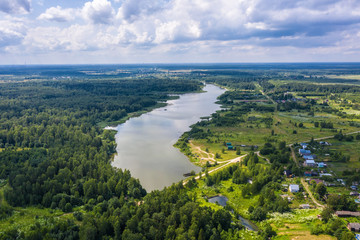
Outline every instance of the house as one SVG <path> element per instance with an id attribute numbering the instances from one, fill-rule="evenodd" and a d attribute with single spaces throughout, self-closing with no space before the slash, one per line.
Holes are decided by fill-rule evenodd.
<path id="1" fill-rule="evenodd" d="M 307 177 L 311 177 L 312 176 L 311 172 L 307 171 L 303 173 L 305 174 L 304 175 Z"/>
<path id="2" fill-rule="evenodd" d="M 332 174 L 328 173 L 320 173 L 320 177 L 326 176 L 331 177 L 332 177 Z"/>
<path id="3" fill-rule="evenodd" d="M 307 167 L 315 167 L 316 166 L 316 162 L 313 160 L 307 160 L 304 162 L 304 166 Z"/>
<path id="4" fill-rule="evenodd" d="M 299 150 L 299 154 L 302 156 L 306 155 L 310 155 L 311 153 L 311 151 L 310 150 L 300 149 Z"/>
<path id="5" fill-rule="evenodd" d="M 337 181 L 341 183 L 343 185 L 345 185 L 345 181 L 342 179 L 337 179 Z"/>
<path id="6" fill-rule="evenodd" d="M 314 155 L 304 155 L 303 158 L 305 160 L 314 160 L 315 159 Z"/>
<path id="7" fill-rule="evenodd" d="M 300 209 L 310 209 L 310 205 L 308 204 L 301 204 L 300 207 Z"/>
<path id="8" fill-rule="evenodd" d="M 226 143 L 227 146 L 231 146 L 232 145 L 231 142 Z"/>
<path id="9" fill-rule="evenodd" d="M 350 196 L 359 196 L 359 193 L 357 192 L 352 191 L 351 193 L 350 191 Z"/>
<path id="10" fill-rule="evenodd" d="M 295 184 L 290 184 L 289 186 L 289 190 L 291 193 L 298 192 L 299 192 L 299 185 Z"/>
<path id="11" fill-rule="evenodd" d="M 324 185 L 328 187 L 334 187 L 337 185 L 334 183 L 324 182 Z"/>
<path id="12" fill-rule="evenodd" d="M 309 145 L 306 143 L 300 143 L 300 146 L 304 149 Z"/>
<path id="13" fill-rule="evenodd" d="M 228 146 L 228 150 L 233 150 L 234 149 L 233 146 Z"/>
<path id="14" fill-rule="evenodd" d="M 348 229 L 353 232 L 360 232 L 360 223 L 348 223 L 347 226 Z"/>
<path id="15" fill-rule="evenodd" d="M 318 162 L 318 167 L 321 168 L 328 166 L 322 162 L 320 162 L 319 164 Z"/>
<path id="16" fill-rule="evenodd" d="M 335 213 L 337 217 L 360 217 L 360 212 L 343 211 L 336 211 Z"/>
<path id="17" fill-rule="evenodd" d="M 351 188 L 351 189 L 355 191 L 357 190 L 357 186 L 353 185 L 349 187 Z"/>

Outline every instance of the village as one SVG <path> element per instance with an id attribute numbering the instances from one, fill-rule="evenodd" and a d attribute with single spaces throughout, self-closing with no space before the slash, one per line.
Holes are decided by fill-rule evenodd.
<path id="1" fill-rule="evenodd" d="M 303 177 L 294 175 L 291 170 L 284 170 L 284 174 L 287 179 L 286 184 L 282 184 L 284 194 L 280 195 L 283 199 L 287 199 L 292 208 L 306 209 L 319 208 L 323 209 L 327 207 L 325 203 L 330 194 L 337 194 L 340 196 L 344 194 L 357 204 L 358 208 L 360 204 L 359 183 L 358 181 L 353 181 L 349 182 L 342 178 L 338 178 L 328 165 L 322 161 L 320 159 L 317 155 L 313 153 L 311 144 L 303 142 L 297 145 L 298 150 L 296 156 L 299 161 L 300 166 L 303 171 Z M 359 211 L 336 211 L 334 215 L 345 220 L 347 223 L 347 228 L 356 234 L 356 239 L 360 239 L 360 224 L 358 220 L 360 213 Z M 322 186 L 324 192 L 324 196 L 319 196 L 316 190 L 318 186 Z M 324 141 L 320 141 L 315 144 L 321 146 L 331 146 L 331 143 Z M 325 154 L 325 158 L 329 156 L 329 154 Z M 321 219 L 320 214 L 317 218 Z"/>

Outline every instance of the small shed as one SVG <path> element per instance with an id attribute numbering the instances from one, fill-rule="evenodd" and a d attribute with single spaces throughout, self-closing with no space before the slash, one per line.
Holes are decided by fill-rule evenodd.
<path id="1" fill-rule="evenodd" d="M 330 177 L 334 176 L 332 174 L 328 173 L 320 173 L 320 177 L 326 176 Z"/>
<path id="2" fill-rule="evenodd" d="M 307 177 L 311 177 L 312 176 L 311 172 L 307 171 L 303 173 L 305 174 L 304 175 Z"/>
<path id="3" fill-rule="evenodd" d="M 291 193 L 298 192 L 299 192 L 299 185 L 295 184 L 291 184 L 290 186 L 289 184 L 289 190 Z"/>
<path id="4" fill-rule="evenodd" d="M 360 232 L 360 223 L 348 223 L 347 227 L 350 231 L 355 232 Z"/>
<path id="5" fill-rule="evenodd" d="M 233 150 L 234 149 L 233 146 L 229 145 L 231 146 L 228 145 L 228 150 Z"/>
<path id="6" fill-rule="evenodd" d="M 335 213 L 337 217 L 360 217 L 360 212 L 344 211 L 336 211 Z"/>
<path id="7" fill-rule="evenodd" d="M 301 204 L 300 207 L 302 209 L 310 209 L 310 205 L 308 204 Z"/>
<path id="8" fill-rule="evenodd" d="M 232 145 L 231 142 L 226 143 L 227 146 L 231 146 Z"/>
<path id="9" fill-rule="evenodd" d="M 314 160 L 314 158 L 315 160 L 314 155 L 305 155 L 303 156 L 304 160 Z"/>

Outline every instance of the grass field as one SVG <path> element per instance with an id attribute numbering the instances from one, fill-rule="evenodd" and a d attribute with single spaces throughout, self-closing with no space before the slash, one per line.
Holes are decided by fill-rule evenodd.
<path id="1" fill-rule="evenodd" d="M 251 198 L 242 198 L 241 192 L 243 185 L 234 184 L 231 180 L 224 181 L 220 182 L 222 183 L 218 186 L 207 187 L 203 180 L 198 180 L 198 187 L 191 190 L 192 193 L 196 193 L 197 197 L 197 202 L 204 206 L 210 207 L 215 209 L 219 209 L 223 207 L 216 204 L 207 202 L 207 198 L 220 195 L 226 196 L 228 199 L 228 203 L 234 210 L 240 214 L 245 218 L 249 218 L 248 211 L 247 211 L 250 206 L 255 204 L 258 200 L 258 196 Z M 228 190 L 231 186 L 235 191 L 229 192 Z"/>
<path id="2" fill-rule="evenodd" d="M 325 76 L 329 78 L 342 79 L 349 79 L 360 80 L 360 75 L 327 75 Z"/>
<path id="3" fill-rule="evenodd" d="M 199 139 L 193 140 L 193 144 L 204 150 L 208 149 L 211 154 L 219 153 L 223 157 L 217 161 L 222 161 L 232 159 L 236 156 L 236 151 L 228 150 L 226 146 L 224 146 L 223 142 L 231 142 L 233 146 L 240 147 L 241 152 L 251 150 L 240 146 L 243 145 L 250 146 L 254 145 L 261 146 L 268 141 L 276 143 L 276 142 L 285 141 L 289 144 L 292 143 L 298 143 L 304 141 L 308 141 L 312 138 L 318 138 L 332 136 L 336 134 L 336 131 L 341 131 L 344 133 L 359 131 L 359 128 L 354 126 L 350 126 L 346 119 L 345 120 L 333 115 L 325 113 L 315 114 L 315 117 L 294 111 L 292 112 L 281 112 L 272 114 L 256 112 L 256 117 L 263 118 L 273 118 L 273 124 L 269 127 L 264 124 L 258 123 L 252 123 L 248 122 L 239 124 L 231 127 L 223 127 L 213 126 L 205 127 L 211 130 L 212 136 L 205 139 Z M 322 122 L 320 121 L 332 122 L 334 126 L 334 129 L 322 129 L 314 127 L 314 121 Z M 206 157 L 202 154 L 198 154 L 200 159 Z M 297 126 L 302 123 L 303 127 L 296 127 L 295 122 Z M 254 113 L 247 115 L 246 117 L 255 115 Z M 272 136 L 272 130 L 274 130 L 274 134 Z M 296 135 L 292 132 L 296 130 Z M 224 148 L 225 152 L 223 154 L 222 152 Z"/>
<path id="4" fill-rule="evenodd" d="M 344 153 L 345 154 L 350 156 L 350 161 L 346 163 L 340 162 L 332 162 L 328 163 L 329 167 L 337 174 L 339 174 L 343 171 L 345 170 L 349 170 L 360 169 L 360 142 L 359 140 L 355 140 L 351 142 L 343 141 L 339 141 L 335 139 L 330 139 L 327 141 L 333 145 L 326 147 L 331 151 L 339 151 Z M 328 157 L 323 156 L 319 156 L 321 160 L 322 160 L 326 161 L 331 159 Z"/>
<path id="5" fill-rule="evenodd" d="M 46 208 L 28 207 L 25 208 L 21 207 L 15 207 L 11 216 L 0 220 L 0 232 L 15 228 L 21 231 L 25 231 L 29 230 L 32 225 L 36 222 L 40 222 L 41 223 L 49 220 L 49 218 L 53 217 L 65 219 L 69 219 L 69 218 L 74 220 L 72 213 L 65 213 L 60 210 L 56 210 Z M 0 205 L 9 206 L 4 197 L 4 189 L 6 186 L 0 187 Z"/>
<path id="6" fill-rule="evenodd" d="M 297 209 L 289 213 L 280 214 L 278 213 L 273 213 L 270 219 L 266 221 L 271 224 L 273 228 L 277 233 L 277 236 L 273 239 L 279 240 L 283 240 L 300 239 L 307 240 L 311 239 L 318 240 L 331 240 L 337 238 L 327 235 L 311 235 L 310 230 L 312 226 L 316 223 L 322 222 L 317 219 L 317 215 L 322 211 L 318 209 L 309 209 L 303 210 Z"/>

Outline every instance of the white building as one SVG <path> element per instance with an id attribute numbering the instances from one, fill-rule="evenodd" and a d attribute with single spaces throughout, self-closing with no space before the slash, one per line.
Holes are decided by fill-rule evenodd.
<path id="1" fill-rule="evenodd" d="M 289 191 L 292 193 L 297 192 L 299 192 L 299 185 L 295 184 L 291 184 L 289 187 Z"/>

